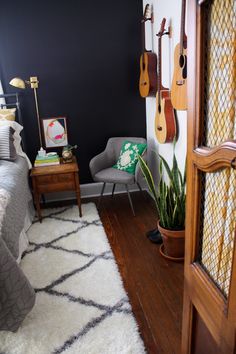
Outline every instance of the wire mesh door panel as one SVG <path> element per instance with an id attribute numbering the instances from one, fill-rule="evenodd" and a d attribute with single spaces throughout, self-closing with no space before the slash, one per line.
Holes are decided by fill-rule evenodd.
<path id="1" fill-rule="evenodd" d="M 236 139 L 236 111 L 235 109 L 236 99 L 236 0 L 214 0 L 206 3 L 205 32 L 204 55 L 204 70 L 203 117 L 204 121 L 203 128 L 202 144 L 207 147 L 213 148 L 226 141 Z M 201 173 L 200 226 L 200 243 L 198 259 L 200 263 L 226 298 L 229 290 L 236 221 L 236 173 L 232 168 L 228 168 L 212 173 Z"/>
<path id="2" fill-rule="evenodd" d="M 210 1 L 205 4 L 207 16 L 205 17 L 206 25 L 205 23 L 204 50 L 205 55 L 204 62 L 204 116 L 203 145 L 210 147 L 216 146 L 227 140 L 236 138 L 236 121 L 235 112 L 236 90 L 236 4 L 235 0 L 216 0 Z"/>
<path id="3" fill-rule="evenodd" d="M 200 243 L 198 260 L 205 270 L 217 286 L 227 298 L 228 294 L 231 275 L 234 240 L 235 236 L 236 218 L 236 171 L 231 169 L 225 169 L 212 174 L 202 174 L 201 179 L 201 200 L 200 204 L 201 208 L 200 215 Z"/>

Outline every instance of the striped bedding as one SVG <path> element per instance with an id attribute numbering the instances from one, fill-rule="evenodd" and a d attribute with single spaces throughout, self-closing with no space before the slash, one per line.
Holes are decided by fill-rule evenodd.
<path id="1" fill-rule="evenodd" d="M 0 129 L 0 159 L 13 161 L 14 160 L 16 159 L 16 152 L 13 141 L 13 136 L 14 130 L 9 126 L 1 126 Z"/>

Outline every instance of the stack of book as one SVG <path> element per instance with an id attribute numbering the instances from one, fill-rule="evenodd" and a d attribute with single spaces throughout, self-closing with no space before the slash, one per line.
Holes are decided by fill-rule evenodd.
<path id="1" fill-rule="evenodd" d="M 60 163 L 60 159 L 58 155 L 59 154 L 53 153 L 49 153 L 44 156 L 43 157 L 38 155 L 36 157 L 35 164 L 34 162 L 34 167 L 40 167 L 44 166 L 59 165 Z"/>

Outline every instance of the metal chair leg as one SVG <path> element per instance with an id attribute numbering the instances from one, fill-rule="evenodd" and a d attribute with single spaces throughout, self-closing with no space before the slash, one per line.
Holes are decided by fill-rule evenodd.
<path id="1" fill-rule="evenodd" d="M 140 191 L 141 192 L 143 193 L 143 191 L 139 183 L 137 181 L 136 184 L 137 184 Z"/>
<path id="2" fill-rule="evenodd" d="M 145 200 L 145 196 L 143 191 L 139 183 L 137 181 L 136 184 L 137 184 L 139 189 L 142 194 L 142 196 Z"/>
<path id="3" fill-rule="evenodd" d="M 112 198 L 114 195 L 114 193 L 116 185 L 114 182 L 112 190 Z"/>
<path id="4" fill-rule="evenodd" d="M 104 181 L 102 188 L 99 200 L 97 208 L 99 209 L 103 194 L 105 189 L 106 184 Z"/>
<path id="5" fill-rule="evenodd" d="M 128 196 L 129 201 L 132 211 L 132 212 L 135 217 L 135 214 L 132 201 L 129 191 L 128 185 L 126 185 L 126 188 Z"/>

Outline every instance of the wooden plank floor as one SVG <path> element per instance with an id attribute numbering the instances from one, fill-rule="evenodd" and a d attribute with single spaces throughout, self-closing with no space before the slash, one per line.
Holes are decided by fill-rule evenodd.
<path id="1" fill-rule="evenodd" d="M 183 298 L 183 263 L 176 263 L 164 260 L 159 253 L 159 246 L 151 243 L 145 236 L 145 231 L 155 228 L 156 222 L 155 210 L 151 199 L 148 194 L 132 193 L 132 197 L 136 214 L 135 218 L 133 216 L 128 201 L 127 195 L 104 196 L 99 213 L 108 237 L 123 279 L 125 287 L 130 299 L 134 314 L 137 320 L 144 343 L 149 354 L 180 354 L 181 334 L 182 304 Z M 95 199 L 85 199 L 81 202 L 93 201 L 97 201 L 96 197 Z"/>

